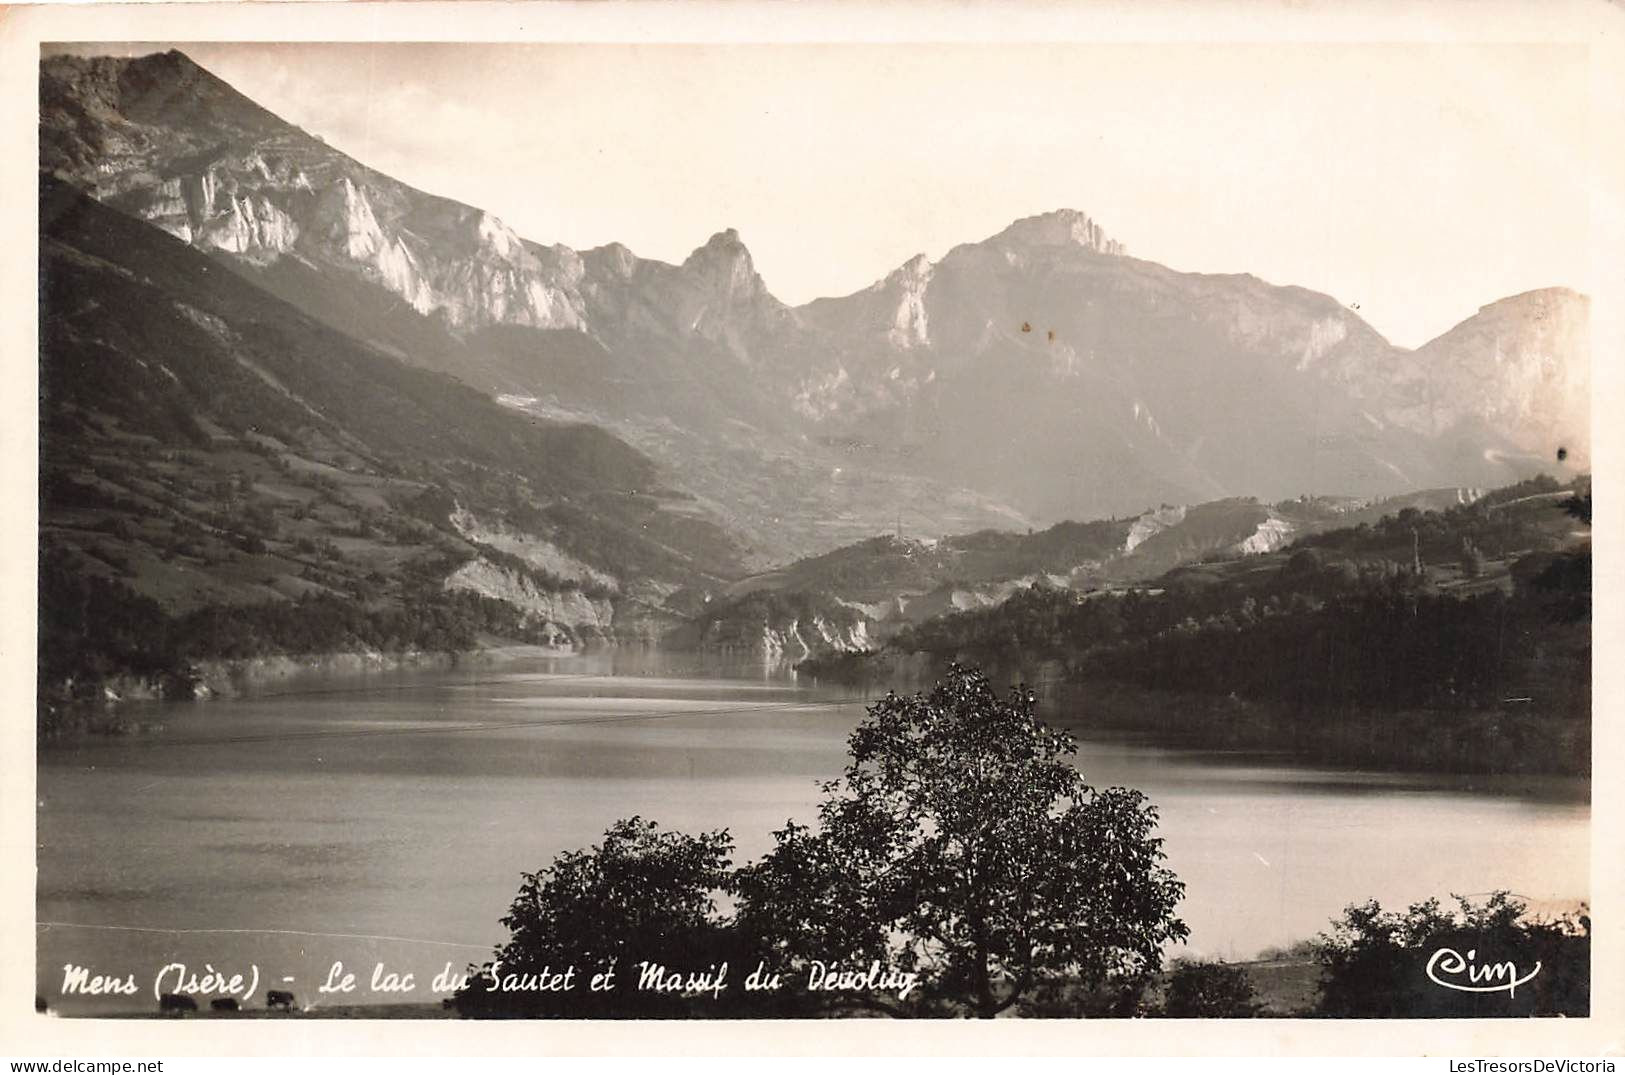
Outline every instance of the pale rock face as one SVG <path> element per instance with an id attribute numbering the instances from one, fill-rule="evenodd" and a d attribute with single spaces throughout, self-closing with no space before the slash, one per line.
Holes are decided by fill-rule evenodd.
<path id="1" fill-rule="evenodd" d="M 844 630 L 835 625 L 829 624 L 821 617 L 815 617 L 813 623 L 813 631 L 826 647 L 845 652 L 853 652 L 871 648 L 872 641 L 868 633 L 868 623 L 860 619 L 851 627 Z"/>
<path id="2" fill-rule="evenodd" d="M 1121 255 L 1127 252 L 1121 243 L 1106 236 L 1100 226 L 1083 213 L 1075 210 L 1059 210 L 1016 221 L 995 238 L 1012 244 L 1035 247 L 1076 245 L 1101 254 Z"/>
<path id="3" fill-rule="evenodd" d="M 153 191 L 149 202 L 139 212 L 144 219 L 160 223 L 167 218 L 188 218 L 189 208 L 183 189 L 182 180 L 177 177 L 163 181 Z"/>
<path id="4" fill-rule="evenodd" d="M 821 652 L 853 652 L 871 648 L 871 640 L 867 632 L 867 623 L 860 620 L 851 629 L 843 630 L 826 622 L 822 617 L 815 617 L 810 624 L 795 620 L 782 629 L 764 625 L 758 645 L 758 654 L 764 661 L 772 663 L 786 662 L 795 663 Z"/>
<path id="5" fill-rule="evenodd" d="M 784 660 L 797 661 L 802 660 L 811 655 L 811 649 L 800 635 L 798 623 L 792 622 L 788 629 L 778 629 L 764 625 L 760 641 L 760 655 L 766 661 L 777 663 Z"/>
<path id="6" fill-rule="evenodd" d="M 1145 514 L 1135 520 L 1125 541 L 1124 553 L 1132 553 L 1137 546 L 1161 531 L 1184 521 L 1188 510 L 1183 506 L 1161 508 Z"/>
<path id="7" fill-rule="evenodd" d="M 226 169 L 240 166 L 241 161 L 211 166 L 200 175 L 168 177 L 141 194 L 131 207 L 135 214 L 188 243 L 263 260 L 291 249 L 301 234 L 297 222 L 265 192 L 238 184 Z"/>
<path id="8" fill-rule="evenodd" d="M 444 588 L 450 591 L 463 590 L 506 601 L 529 614 L 533 619 L 563 629 L 573 639 L 611 636 L 614 623 L 614 609 L 608 600 L 588 598 L 579 592 L 550 593 L 534 586 L 529 579 L 482 559 L 475 559 L 457 569 L 444 581 Z"/>
<path id="9" fill-rule="evenodd" d="M 950 607 L 956 611 L 970 611 L 994 607 L 1000 603 L 995 595 L 981 590 L 972 590 L 956 589 L 950 594 L 948 599 Z"/>
<path id="10" fill-rule="evenodd" d="M 172 219 L 153 221 L 156 225 L 171 235 L 188 244 L 193 244 L 194 236 L 190 224 Z"/>
<path id="11" fill-rule="evenodd" d="M 581 258 L 566 247 L 532 247 L 493 214 L 441 202 L 365 168 L 257 107 L 178 54 L 130 61 L 61 61 L 44 76 L 52 95 L 42 116 L 43 157 L 96 195 L 197 247 L 228 253 L 262 265 L 291 252 L 320 267 L 347 269 L 401 296 L 421 313 L 441 312 L 453 327 L 470 329 L 497 322 L 553 328 L 584 328 L 583 302 L 575 290 L 585 274 Z M 132 69 L 210 107 L 194 115 L 134 118 L 121 112 L 121 79 Z M 58 99 L 96 115 L 96 139 L 86 142 Z"/>
<path id="12" fill-rule="evenodd" d="M 1307 369 L 1348 336 L 1348 326 L 1341 317 L 1323 317 L 1313 321 L 1310 325 L 1301 356 L 1297 364 L 1299 370 Z"/>
<path id="13" fill-rule="evenodd" d="M 845 400 L 850 397 L 851 379 L 845 367 L 838 367 L 835 371 L 821 378 L 804 382 L 794 397 L 793 404 L 798 413 L 809 419 L 818 420 L 828 417 L 840 411 Z"/>
<path id="14" fill-rule="evenodd" d="M 598 570 L 570 555 L 544 539 L 513 528 L 503 523 L 483 520 L 465 508 L 458 506 L 449 516 L 450 523 L 464 537 L 520 558 L 532 567 L 559 577 L 586 584 L 594 584 L 615 589 L 620 589 L 618 580 L 610 574 Z"/>
<path id="15" fill-rule="evenodd" d="M 518 236 L 496 217 L 488 213 L 480 212 L 477 217 L 476 232 L 480 244 L 497 257 L 505 260 L 513 258 L 522 248 L 522 243 Z"/>
<path id="16" fill-rule="evenodd" d="M 930 283 L 933 265 L 922 255 L 917 255 L 878 286 L 898 293 L 891 326 L 887 335 L 893 346 L 904 349 L 930 345 L 929 325 L 925 302 L 926 293 Z"/>
<path id="17" fill-rule="evenodd" d="M 619 243 L 612 243 L 587 251 L 583 256 L 583 260 L 606 275 L 622 281 L 631 279 L 638 265 L 638 259 L 629 248 Z"/>
<path id="18" fill-rule="evenodd" d="M 834 600 L 839 604 L 857 612 L 869 621 L 879 621 L 884 619 L 898 611 L 897 604 L 900 599 L 906 605 L 906 598 L 898 598 L 868 603 L 852 600 L 835 595 Z M 867 624 L 860 625 L 867 639 Z"/>
<path id="19" fill-rule="evenodd" d="M 1161 429 L 1149 409 L 1140 400 L 1134 400 L 1131 410 L 1134 420 L 1145 427 L 1152 435 L 1160 438 L 1162 434 Z"/>
<path id="20" fill-rule="evenodd" d="M 436 308 L 438 300 L 411 252 L 401 239 L 397 238 L 378 251 L 372 264 L 389 290 L 401 295 L 421 314 L 427 314 Z"/>
<path id="21" fill-rule="evenodd" d="M 346 176 L 322 192 L 317 204 L 314 235 L 336 247 L 352 260 L 369 264 L 374 254 L 387 245 L 368 196 Z"/>
<path id="22" fill-rule="evenodd" d="M 472 327 L 493 323 L 511 323 L 547 328 L 579 328 L 583 323 L 579 300 L 547 279 L 541 262 L 512 230 L 490 213 L 474 213 L 463 226 L 467 253 L 460 255 L 434 254 L 432 246 L 402 229 L 381 223 L 369 191 L 345 175 L 323 190 L 316 204 L 314 236 L 322 247 L 313 253 L 331 253 L 356 264 L 369 276 L 409 301 L 420 313 L 442 312 L 453 326 Z M 558 276 L 579 279 L 582 266 L 573 253 L 554 251 L 548 256 Z"/>
<path id="23" fill-rule="evenodd" d="M 1271 552 L 1284 546 L 1292 539 L 1295 529 L 1291 522 L 1278 516 L 1275 512 L 1271 511 L 1269 517 L 1258 524 L 1257 531 L 1235 547 L 1237 552 L 1243 555 L 1261 554 Z"/>
<path id="24" fill-rule="evenodd" d="M 1365 326 L 1323 297 L 1313 296 L 1302 304 L 1282 305 L 1267 284 L 1250 276 L 1232 277 L 1195 277 L 1192 284 L 1203 300 L 1212 323 L 1233 342 L 1249 349 L 1272 352 L 1292 362 L 1298 372 L 1314 370 L 1331 380 L 1340 380 L 1348 370 L 1323 367 L 1323 361 L 1351 338 L 1353 326 Z M 1373 343 L 1377 342 L 1374 332 L 1370 334 Z"/>
<path id="25" fill-rule="evenodd" d="M 577 289 L 584 283 L 587 269 L 583 256 L 565 245 L 540 246 L 533 244 L 525 244 L 525 248 L 537 259 L 546 278 L 561 289 Z"/>
<path id="26" fill-rule="evenodd" d="M 237 254 L 262 258 L 291 250 L 299 234 L 299 228 L 291 218 L 262 194 L 227 198 L 224 213 L 200 224 L 194 229 L 191 241 L 196 245 L 215 248 Z"/>

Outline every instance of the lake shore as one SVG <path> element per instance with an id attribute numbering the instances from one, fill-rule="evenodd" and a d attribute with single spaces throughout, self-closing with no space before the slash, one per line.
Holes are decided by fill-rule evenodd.
<path id="1" fill-rule="evenodd" d="M 122 709 L 130 703 L 228 701 L 250 697 L 266 697 L 324 689 L 329 686 L 362 683 L 378 676 L 414 670 L 433 672 L 472 666 L 499 667 L 523 661 L 565 657 L 583 652 L 576 645 L 545 646 L 489 636 L 472 649 L 457 651 L 393 651 L 355 650 L 308 654 L 287 654 L 228 660 L 201 660 L 190 665 L 189 678 L 183 681 L 171 676 L 116 675 L 96 682 L 91 690 L 81 692 L 70 685 L 64 690 L 40 692 L 39 728 L 42 734 L 83 730 L 116 730 Z"/>

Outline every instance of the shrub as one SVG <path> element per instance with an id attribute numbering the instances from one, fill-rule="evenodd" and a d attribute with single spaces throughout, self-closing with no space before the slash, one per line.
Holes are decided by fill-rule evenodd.
<path id="1" fill-rule="evenodd" d="M 1162 1009 L 1164 1015 L 1175 1018 L 1247 1018 L 1255 1016 L 1259 1009 L 1255 991 L 1247 972 L 1242 968 L 1219 962 L 1182 962 L 1175 965 L 1169 977 Z"/>

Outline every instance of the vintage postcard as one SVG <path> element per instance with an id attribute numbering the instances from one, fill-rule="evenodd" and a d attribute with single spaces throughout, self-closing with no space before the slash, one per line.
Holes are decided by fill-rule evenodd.
<path id="1" fill-rule="evenodd" d="M 624 1044 L 820 1052 L 857 1048 L 1603 1056 L 1621 1048 L 1619 748 L 1609 712 L 1609 561 L 1593 571 L 1593 474 L 1609 468 L 1619 320 L 1619 10 L 1596 3 L 1550 9 L 1232 8 L 639 7 L 162 4 L 7 12 L 8 193 L 13 613 L 7 861 L 18 887 L 5 950 L 7 1052 L 184 1050 L 235 1034 L 258 1051 L 595 1049 L 595 1021 L 625 1020 Z"/>

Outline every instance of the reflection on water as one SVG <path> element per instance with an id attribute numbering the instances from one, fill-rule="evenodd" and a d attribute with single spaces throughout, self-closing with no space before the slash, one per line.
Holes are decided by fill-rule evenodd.
<path id="1" fill-rule="evenodd" d="M 129 1000 L 80 1001 L 80 1008 L 151 1009 L 151 977 L 171 960 L 235 970 L 257 964 L 265 987 L 292 989 L 302 1002 L 434 1001 L 432 975 L 488 955 L 523 871 L 542 867 L 559 851 L 592 844 L 614 819 L 637 814 L 683 830 L 729 828 L 744 859 L 760 854 L 786 819 L 812 820 L 818 781 L 838 775 L 864 700 L 839 689 L 811 689 L 781 675 L 669 655 L 622 651 L 444 673 L 401 673 L 237 702 L 132 708 L 130 736 L 88 737 L 41 747 L 39 773 L 39 991 L 55 1004 L 65 962 L 139 979 L 144 994 Z M 1077 761 L 1092 784 L 1138 786 L 1159 806 L 1171 865 L 1189 888 L 1182 908 L 1196 953 L 1238 958 L 1314 935 L 1347 903 L 1374 897 L 1395 906 L 1430 896 L 1508 888 L 1535 900 L 1572 901 L 1587 897 L 1589 796 L 1584 782 L 1552 780 L 1496 786 L 1420 775 L 1337 772 L 1246 756 L 1175 750 L 1119 737 L 1084 741 Z M 403 998 L 370 993 L 368 980 L 376 962 L 417 975 L 418 991 Z M 360 971 L 355 994 L 317 994 L 335 960 Z"/>

